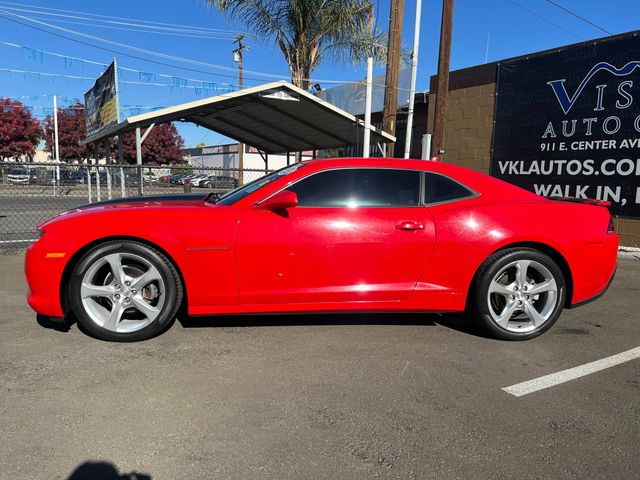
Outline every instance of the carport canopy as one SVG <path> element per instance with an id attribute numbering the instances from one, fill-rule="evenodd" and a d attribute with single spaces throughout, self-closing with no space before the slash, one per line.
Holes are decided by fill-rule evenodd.
<path id="1" fill-rule="evenodd" d="M 323 100 L 285 81 L 280 81 L 266 84 L 129 117 L 117 124 L 105 128 L 81 141 L 81 145 L 100 141 L 126 132 L 159 124 L 177 121 L 191 122 L 256 148 L 266 153 L 280 153 L 337 148 L 362 143 L 365 125 L 363 121 Z M 395 137 L 370 125 L 371 144 L 382 144 L 395 141 Z"/>

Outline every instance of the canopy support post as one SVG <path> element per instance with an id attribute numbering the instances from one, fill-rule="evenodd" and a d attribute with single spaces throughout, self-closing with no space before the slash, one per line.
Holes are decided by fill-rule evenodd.
<path id="1" fill-rule="evenodd" d="M 136 160 L 138 172 L 138 193 L 140 196 L 144 195 L 144 185 L 142 167 L 142 152 L 141 150 L 142 144 L 149 134 L 155 125 L 155 123 L 152 123 L 141 136 L 141 131 L 140 127 L 136 127 L 135 133 L 136 137 Z"/>

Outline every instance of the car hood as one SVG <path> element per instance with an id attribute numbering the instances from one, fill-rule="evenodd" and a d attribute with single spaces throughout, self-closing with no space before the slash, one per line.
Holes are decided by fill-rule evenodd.
<path id="1" fill-rule="evenodd" d="M 155 195 L 140 197 L 133 197 L 107 200 L 76 207 L 61 213 L 41 224 L 38 228 L 42 229 L 52 224 L 71 217 L 110 211 L 118 209 L 140 209 L 170 207 L 194 207 L 203 206 L 209 195 L 198 193 L 196 194 L 177 194 Z"/>
<path id="2" fill-rule="evenodd" d="M 196 205 L 201 205 L 209 196 L 208 194 L 196 193 L 188 194 L 172 194 L 131 197 L 114 199 L 97 202 L 85 205 L 69 210 L 70 212 L 80 210 L 115 208 L 138 208 L 149 205 L 158 206 L 185 206 L 189 204 Z"/>

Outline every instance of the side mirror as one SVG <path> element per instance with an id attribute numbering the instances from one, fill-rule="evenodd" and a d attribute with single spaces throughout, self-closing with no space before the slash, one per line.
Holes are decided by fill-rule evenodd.
<path id="1" fill-rule="evenodd" d="M 297 194 L 291 191 L 283 190 L 265 200 L 257 206 L 259 209 L 272 211 L 277 210 L 284 210 L 298 206 L 298 201 Z"/>

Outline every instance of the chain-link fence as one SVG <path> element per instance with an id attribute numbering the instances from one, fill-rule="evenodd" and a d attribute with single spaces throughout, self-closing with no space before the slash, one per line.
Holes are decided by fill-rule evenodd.
<path id="1" fill-rule="evenodd" d="M 181 193 L 186 191 L 207 193 L 212 192 L 221 194 L 265 175 L 265 170 L 242 170 L 185 166 L 167 167 L 124 165 L 66 165 L 0 162 L 0 249 L 11 247 L 24 247 L 35 239 L 37 225 L 60 212 L 97 201 L 135 196 Z"/>

